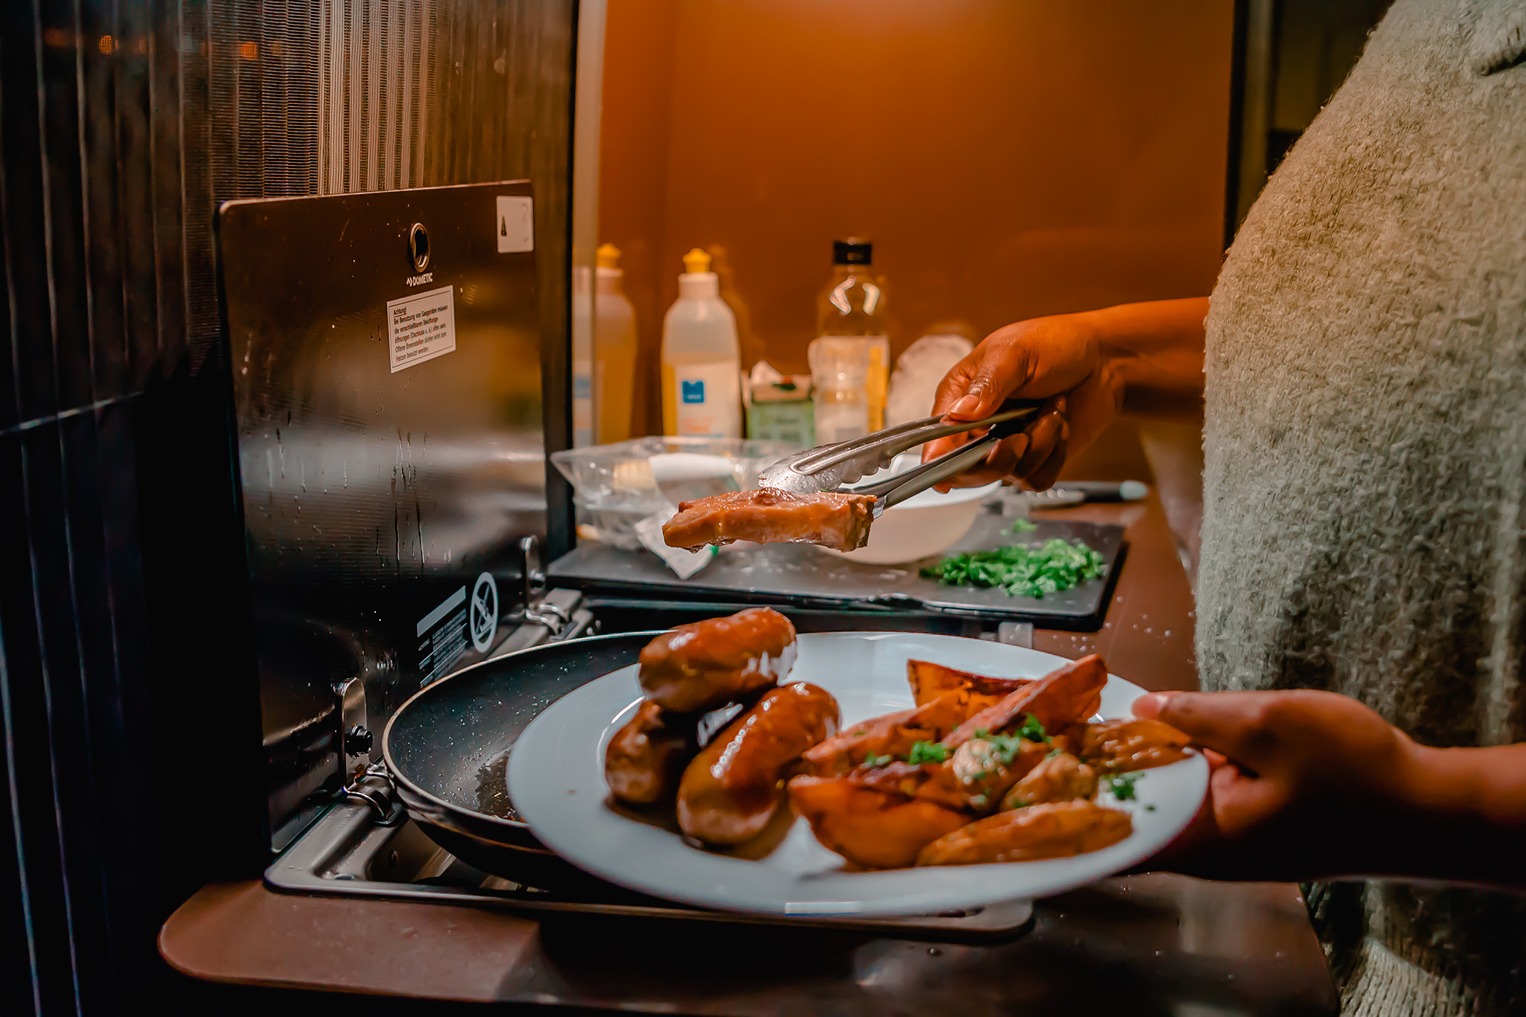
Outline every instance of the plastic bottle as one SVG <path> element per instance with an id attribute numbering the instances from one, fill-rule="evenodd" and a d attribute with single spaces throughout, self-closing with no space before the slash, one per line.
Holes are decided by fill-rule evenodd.
<path id="1" fill-rule="evenodd" d="M 586 265 L 574 266 L 572 273 L 571 332 L 573 446 L 582 448 L 593 444 L 595 435 L 593 379 L 594 371 L 592 289 L 591 269 Z"/>
<path id="2" fill-rule="evenodd" d="M 872 273 L 872 243 L 851 238 L 834 242 L 834 277 L 819 299 L 817 338 L 809 349 L 817 407 L 817 440 L 821 442 L 847 439 L 884 427 L 890 352 L 883 290 Z M 858 403 L 863 402 L 863 420 L 860 424 Z"/>
<path id="3" fill-rule="evenodd" d="M 634 309 L 623 291 L 623 272 L 618 266 L 620 250 L 607 242 L 597 249 L 594 300 L 594 336 L 593 390 L 599 443 L 605 444 L 624 440 L 632 436 L 632 405 L 638 344 Z"/>
<path id="4" fill-rule="evenodd" d="M 720 297 L 718 277 L 710 270 L 710 257 L 704 250 L 694 249 L 684 256 L 685 272 L 679 276 L 679 297 L 665 315 L 661 357 L 664 421 L 665 432 L 670 435 L 740 439 L 742 430 L 739 345 L 734 314 Z"/>

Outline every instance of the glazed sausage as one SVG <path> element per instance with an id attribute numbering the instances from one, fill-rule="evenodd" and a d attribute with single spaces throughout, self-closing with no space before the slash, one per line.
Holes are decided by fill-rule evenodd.
<path id="1" fill-rule="evenodd" d="M 696 717 L 672 714 L 650 701 L 643 701 L 634 717 L 615 734 L 607 746 L 605 757 L 605 777 L 610 791 L 615 800 L 634 805 L 648 805 L 673 799 L 684 769 L 698 751 Z"/>
<path id="2" fill-rule="evenodd" d="M 770 691 L 705 746 L 684 771 L 678 793 L 677 814 L 680 827 L 687 836 L 709 845 L 733 845 L 745 842 L 763 831 L 784 799 L 782 782 L 803 751 L 835 731 L 841 719 L 838 704 L 828 692 L 807 683 L 796 683 Z"/>
<path id="3" fill-rule="evenodd" d="M 654 639 L 639 654 L 639 682 L 648 699 L 669 710 L 682 713 L 706 711 L 775 686 L 788 673 L 796 658 L 796 632 L 787 618 L 770 608 L 751 608 L 730 616 L 682 625 Z"/>

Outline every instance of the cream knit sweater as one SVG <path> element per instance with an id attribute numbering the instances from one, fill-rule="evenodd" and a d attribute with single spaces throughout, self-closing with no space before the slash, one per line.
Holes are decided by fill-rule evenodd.
<path id="1" fill-rule="evenodd" d="M 1526 0 L 1397 0 L 1373 35 L 1358 66 L 1276 173 L 1234 242 L 1213 296 L 1208 321 L 1204 515 L 1197 642 L 1201 672 L 1207 688 L 1321 688 L 1355 696 L 1428 744 L 1481 745 L 1526 741 L 1523 647 L 1526 643 L 1526 65 Z M 1526 1014 L 1526 898 L 1460 890 L 1351 883 L 1309 888 L 1311 906 L 1351 1015 Z M 1445 829 L 1425 829 L 1414 836 L 1445 839 Z"/>

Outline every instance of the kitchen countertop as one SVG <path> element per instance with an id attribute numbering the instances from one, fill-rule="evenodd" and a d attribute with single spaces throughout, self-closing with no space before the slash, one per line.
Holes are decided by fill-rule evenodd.
<path id="1" fill-rule="evenodd" d="M 1037 904 L 1033 929 L 1010 943 L 977 946 L 921 943 L 831 932 L 706 926 L 691 931 L 664 924 L 661 936 L 617 920 L 584 916 L 546 921 L 470 907 L 276 893 L 257 880 L 206 886 L 176 911 L 161 931 L 160 952 L 173 967 L 197 980 L 238 986 L 389 995 L 442 1001 L 531 1003 L 599 1010 L 717 1015 L 947 1013 L 966 1015 L 1011 1013 L 1026 1005 L 1046 1005 L 1047 1012 L 1159 1014 L 1335 1014 L 1335 988 L 1295 887 L 1271 884 L 1215 884 L 1155 873 L 1114 879 Z M 1062 509 L 1064 517 L 1127 525 L 1129 550 L 1103 629 L 1090 633 L 1036 631 L 1033 647 L 1069 657 L 1099 651 L 1115 671 L 1151 690 L 1196 686 L 1192 649 L 1192 597 L 1175 541 L 1154 491 L 1144 502 Z M 1127 454 L 1101 475 L 1144 477 L 1147 468 Z"/>

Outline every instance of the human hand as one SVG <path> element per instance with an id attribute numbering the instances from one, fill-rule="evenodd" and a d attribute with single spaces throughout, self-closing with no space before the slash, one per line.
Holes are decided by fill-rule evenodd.
<path id="1" fill-rule="evenodd" d="M 1211 767 L 1210 789 L 1202 810 L 1180 837 L 1140 869 L 1169 870 L 1214 879 L 1289 881 L 1348 875 L 1379 875 L 1403 868 L 1394 852 L 1415 833 L 1401 830 L 1407 791 L 1413 779 L 1417 746 L 1403 733 L 1356 700 L 1326 692 L 1301 690 L 1280 692 L 1158 693 L 1141 697 L 1133 706 L 1137 716 L 1156 718 L 1181 730 L 1205 751 Z"/>
<path id="2" fill-rule="evenodd" d="M 950 370 L 938 387 L 933 413 L 955 421 L 976 420 L 996 413 L 1006 399 L 1045 399 L 1041 411 L 1022 432 L 999 442 L 980 465 L 941 487 L 981 485 L 1012 477 L 1038 491 L 1051 487 L 1063 466 L 1069 449 L 1083 447 L 1107 426 L 1121 409 L 1122 384 L 1106 362 L 1088 315 L 1076 314 L 1031 319 L 999 328 Z M 974 437 L 965 433 L 928 443 L 922 456 L 925 462 L 956 449 Z"/>

